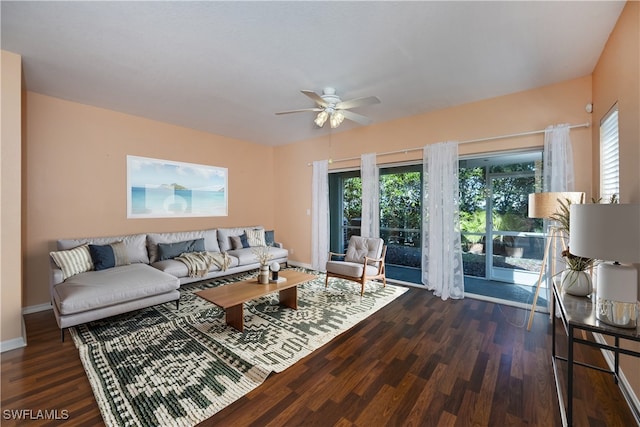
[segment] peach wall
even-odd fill
[[[3,349],[24,345],[22,315],[21,311],[22,305],[21,212],[21,110],[22,106],[21,83],[21,56],[4,50],[1,53],[1,136],[0,171],[0,287],[1,325],[0,340]]]
[[[315,160],[358,157],[363,153],[382,152],[421,147],[427,144],[448,140],[467,140],[543,129],[549,125],[561,123],[579,124],[591,121],[593,117],[585,111],[585,105],[591,101],[591,76],[581,78],[537,89],[481,101],[339,133],[328,133],[313,140],[277,147],[274,155],[281,167],[276,166],[276,179],[280,192],[279,205],[291,208],[282,210],[276,209],[276,228],[280,234],[279,238],[286,246],[295,249],[290,259],[308,265],[311,259],[311,218],[305,211],[311,208],[311,168],[306,164]],[[571,130],[576,178],[576,189],[591,194],[591,131],[585,128]],[[538,135],[460,145],[460,154],[465,155],[507,150],[542,147],[544,136]],[[422,159],[421,150],[378,158],[378,164]],[[336,169],[359,166],[359,161],[333,163],[329,169]]]
[[[29,92],[26,99],[26,205],[24,216],[26,227],[25,250],[25,306],[48,303],[48,251],[55,249],[55,239],[88,236],[107,236],[143,232],[192,230],[206,228],[262,224],[267,227],[274,227],[272,196],[274,185],[272,148],[210,134]],[[225,217],[159,219],[126,219],[126,155],[131,155],[225,167],[229,170],[229,215]]]
[[[622,203],[640,203],[640,140],[640,3],[634,1],[627,3],[606,45],[593,73],[594,126],[593,131],[593,185],[596,190],[599,186],[599,122],[617,100],[619,111],[620,185],[620,198]],[[636,395],[640,397],[640,360],[622,355],[621,366]],[[629,343],[636,351],[640,351],[640,343]],[[640,279],[637,285],[640,296]],[[636,266],[640,271],[640,266]]]
[[[26,173],[25,306],[41,304],[48,302],[47,253],[53,249],[56,238],[121,234],[150,231],[166,231],[260,223],[276,229],[277,239],[290,248],[292,261],[308,264],[311,258],[310,242],[311,170],[307,163],[320,159],[358,156],[362,153],[420,147],[426,144],[450,139],[463,140],[541,129],[552,123],[584,123],[590,119],[583,106],[591,100],[591,78],[589,76],[559,84],[339,133],[327,133],[313,140],[272,148],[231,139],[29,92],[26,101]],[[229,217],[189,219],[126,219],[126,154],[229,167]],[[577,188],[590,193],[591,135],[587,129],[575,129],[571,134],[574,146]],[[544,141],[542,135],[524,137],[463,145],[460,150],[462,155],[504,150],[540,147]],[[420,159],[420,151],[381,158],[380,163]],[[359,165],[355,162],[334,163],[332,169]]]
[[[593,138],[594,142],[593,151],[594,189],[599,187],[599,122],[613,105],[618,101],[619,115],[620,168],[621,187],[620,192],[621,201],[627,203],[640,203],[640,135],[640,3],[635,1],[627,3],[613,32],[612,32],[593,74],[594,118]]]

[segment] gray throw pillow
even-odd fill
[[[240,236],[231,236],[229,237],[231,244],[231,246],[233,250],[242,249],[243,247],[242,242]]]
[[[158,247],[159,261],[175,258],[183,253],[198,252],[205,252],[204,241],[204,237],[199,239],[189,240],[180,242],[170,243],[158,243]]]

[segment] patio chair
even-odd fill
[[[345,255],[329,252],[329,259],[326,265],[326,274],[325,287],[328,287],[329,277],[335,277],[357,282],[361,284],[361,295],[363,295],[365,284],[368,280],[381,279],[384,287],[386,287],[385,266],[384,260],[387,247],[382,238],[367,238],[359,236],[351,236]],[[344,261],[332,259],[335,257],[344,257]]]

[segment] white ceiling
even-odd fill
[[[374,95],[383,102],[353,110],[377,123],[590,75],[625,3],[616,1],[438,2],[341,2],[337,1],[249,2],[19,2],[1,1],[2,48],[22,55],[26,87],[30,91],[267,145],[279,145],[316,137],[330,130],[315,128],[311,112],[276,116],[274,112],[315,106],[300,90],[307,89],[321,93],[323,86],[334,86],[343,100]],[[360,126],[346,120],[335,132]]]

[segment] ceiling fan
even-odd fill
[[[331,128],[337,128],[345,118],[363,125],[371,124],[372,120],[362,115],[349,111],[350,109],[362,106],[380,103],[380,101],[377,97],[373,96],[351,99],[343,102],[337,94],[334,88],[328,87],[323,89],[322,96],[311,90],[302,90],[301,92],[310,98],[316,103],[317,107],[278,112],[274,114],[278,115],[310,111],[319,112],[313,122],[319,127],[323,127],[328,118]]]

